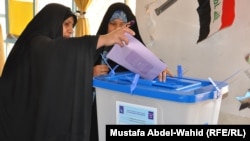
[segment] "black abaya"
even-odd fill
[[[62,37],[62,24],[66,16],[71,13],[70,9],[64,6],[56,4],[49,4],[42,9],[33,19],[28,25],[17,41],[7,59],[0,81],[0,141],[84,141],[95,140],[99,137],[94,133],[97,133],[97,126],[91,127],[92,118],[93,104],[92,88],[93,66],[94,55],[97,43],[98,36],[89,36],[67,39]]]

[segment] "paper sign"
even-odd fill
[[[146,124],[148,125],[153,124],[157,124],[157,108],[140,105],[129,103],[118,101],[116,101],[116,124],[142,124],[142,125]]]
[[[152,80],[158,76],[167,66],[164,62],[163,62],[154,54],[138,40],[129,34],[126,34],[129,40],[129,44],[122,47],[120,45],[116,44],[114,46],[109,52],[107,55],[107,57],[115,62],[131,71],[138,74],[143,78],[147,79]]]

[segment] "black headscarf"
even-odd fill
[[[91,127],[93,106],[92,83],[94,55],[96,48],[98,36],[89,36],[73,38],[63,38],[63,29],[62,24],[67,17],[73,16],[76,24],[76,18],[69,8],[62,5],[53,3],[47,5],[32,19],[16,42],[7,59],[0,81],[0,141],[84,141],[95,140],[99,137],[93,133],[97,133],[97,127]]]
[[[135,32],[135,36],[134,37],[139,40],[143,45],[144,43],[140,35],[139,29],[138,28],[137,21],[135,16],[131,10],[129,6],[124,3],[122,3],[118,2],[111,5],[110,6],[107,10],[104,16],[97,32],[97,35],[100,35],[107,34],[108,30],[108,25],[112,16],[114,12],[118,10],[122,11],[126,14],[127,20],[128,22],[132,20],[136,21],[135,22],[130,28]],[[102,53],[104,49],[105,50],[109,51],[112,47],[111,45],[110,47],[100,48],[96,51],[95,58],[95,65],[100,64],[102,59],[100,53]],[[125,71],[127,71],[127,69],[120,66],[116,69],[116,72]],[[110,60],[108,62],[112,68],[113,68],[118,64]]]

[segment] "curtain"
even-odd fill
[[[75,36],[77,37],[85,35],[89,35],[90,34],[89,23],[88,19],[85,16],[88,6],[91,4],[92,0],[75,0],[76,5],[78,9],[77,14],[78,19],[75,29]]]
[[[5,61],[5,57],[4,46],[3,35],[1,25],[0,23],[0,78],[2,73],[2,72]]]
[[[33,1],[29,2],[31,1],[10,0],[8,0],[8,11],[9,33],[6,33],[18,37],[22,32],[26,26],[30,21],[33,17]]]

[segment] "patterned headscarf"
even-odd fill
[[[118,11],[115,11],[110,19],[110,22],[116,19],[120,19],[126,23],[127,22],[127,18],[126,14],[122,11],[120,10],[116,10]]]

